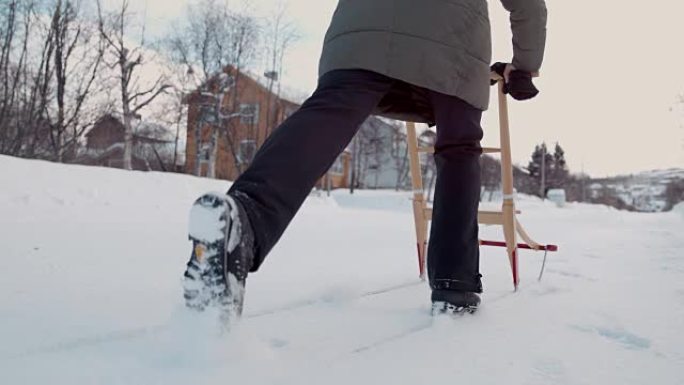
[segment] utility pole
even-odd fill
[[[328,198],[329,197],[331,196],[332,182],[331,176],[329,170],[325,175],[325,182],[327,194]]]
[[[357,176],[358,178],[356,164],[358,160],[358,134],[352,139],[352,158],[351,162],[352,164],[351,171],[350,194],[354,194],[355,187]]]
[[[582,164],[581,180],[582,198],[581,196],[582,202],[586,202],[586,177],[584,165],[584,161]]]
[[[267,113],[267,118],[266,131],[263,140],[270,135],[276,120],[275,113],[275,105],[278,100],[273,100],[273,88],[275,82],[279,81],[279,73],[275,70],[264,72],[264,77],[269,80],[268,84]],[[260,146],[259,130],[257,128],[256,139],[257,146]]]
[[[546,177],[546,147],[545,142],[542,146],[541,172],[540,197],[541,195],[543,201],[546,197],[545,191]]]

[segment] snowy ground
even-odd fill
[[[180,279],[189,249],[185,232],[189,205],[197,195],[207,190],[226,190],[226,183],[183,176],[58,165],[0,157],[0,241],[3,247],[0,280],[0,381],[4,384],[402,384],[433,383],[514,384],[684,384],[684,211],[664,214],[633,214],[598,206],[572,205],[562,209],[531,199],[521,199],[522,219],[534,237],[561,245],[561,252],[551,256],[543,283],[535,282],[542,255],[523,253],[521,291],[513,295],[505,254],[499,249],[483,249],[482,264],[486,290],[481,311],[473,317],[432,319],[428,314],[429,289],[417,282],[413,231],[407,195],[388,192],[362,192],[352,198],[345,192],[310,198],[260,273],[249,278],[245,319],[228,334],[218,334],[213,318],[190,315],[182,307]],[[483,238],[500,239],[497,229],[484,228]]]

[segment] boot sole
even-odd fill
[[[215,307],[220,309],[223,317],[232,318],[241,312],[244,289],[244,283],[240,283],[233,274],[228,273],[226,267],[226,259],[234,247],[235,239],[239,236],[236,225],[237,219],[235,203],[227,195],[219,194],[205,194],[195,201],[190,212],[190,220],[188,236],[192,243],[192,252],[184,276],[184,296],[187,307],[194,310],[202,311],[209,307]]]
[[[466,305],[468,306],[458,306],[444,302],[434,302],[432,306],[431,314],[434,316],[439,315],[448,315],[461,316],[467,314],[474,314],[478,311],[478,306]]]

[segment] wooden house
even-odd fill
[[[74,163],[97,166],[123,168],[123,162],[125,127],[118,117],[108,114],[101,117],[85,135],[86,144],[85,149],[76,159]],[[147,124],[136,122],[137,129],[133,137],[133,147],[132,166],[134,170],[145,171],[173,171],[172,158],[168,153],[174,144],[173,140],[164,137],[166,130],[162,127],[152,124]]]
[[[188,109],[185,169],[187,173],[227,180],[234,180],[245,170],[252,160],[256,152],[273,130],[298,109],[300,105],[284,98],[269,90],[269,86],[252,77],[231,67],[227,67],[224,72],[214,77],[186,98]],[[323,177],[317,186],[326,187],[329,179],[332,188],[343,188],[348,186],[350,162],[350,154],[346,151],[338,159],[328,174],[330,178]]]

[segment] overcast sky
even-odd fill
[[[646,3],[620,0],[547,0],[549,11],[549,26],[546,58],[541,77],[536,82],[542,93],[533,101],[513,104],[511,110],[514,162],[525,164],[535,144],[544,141],[551,145],[557,141],[565,148],[571,170],[576,173],[583,169],[594,176],[628,173],[657,168],[684,167],[684,108],[677,103],[678,95],[684,94],[684,23],[680,20],[684,12],[684,0],[652,0]],[[323,37],[338,0],[289,0],[289,13],[303,36],[287,57],[285,83],[308,93],[314,89],[317,77],[317,65]],[[146,16],[149,32],[161,36],[184,13],[188,0],[135,0],[133,5]],[[494,60],[510,61],[511,49],[508,16],[499,1],[489,0],[494,40]],[[498,141],[496,106],[493,98],[492,107],[484,118],[485,146],[494,146]],[[253,0],[261,13],[281,0]]]

